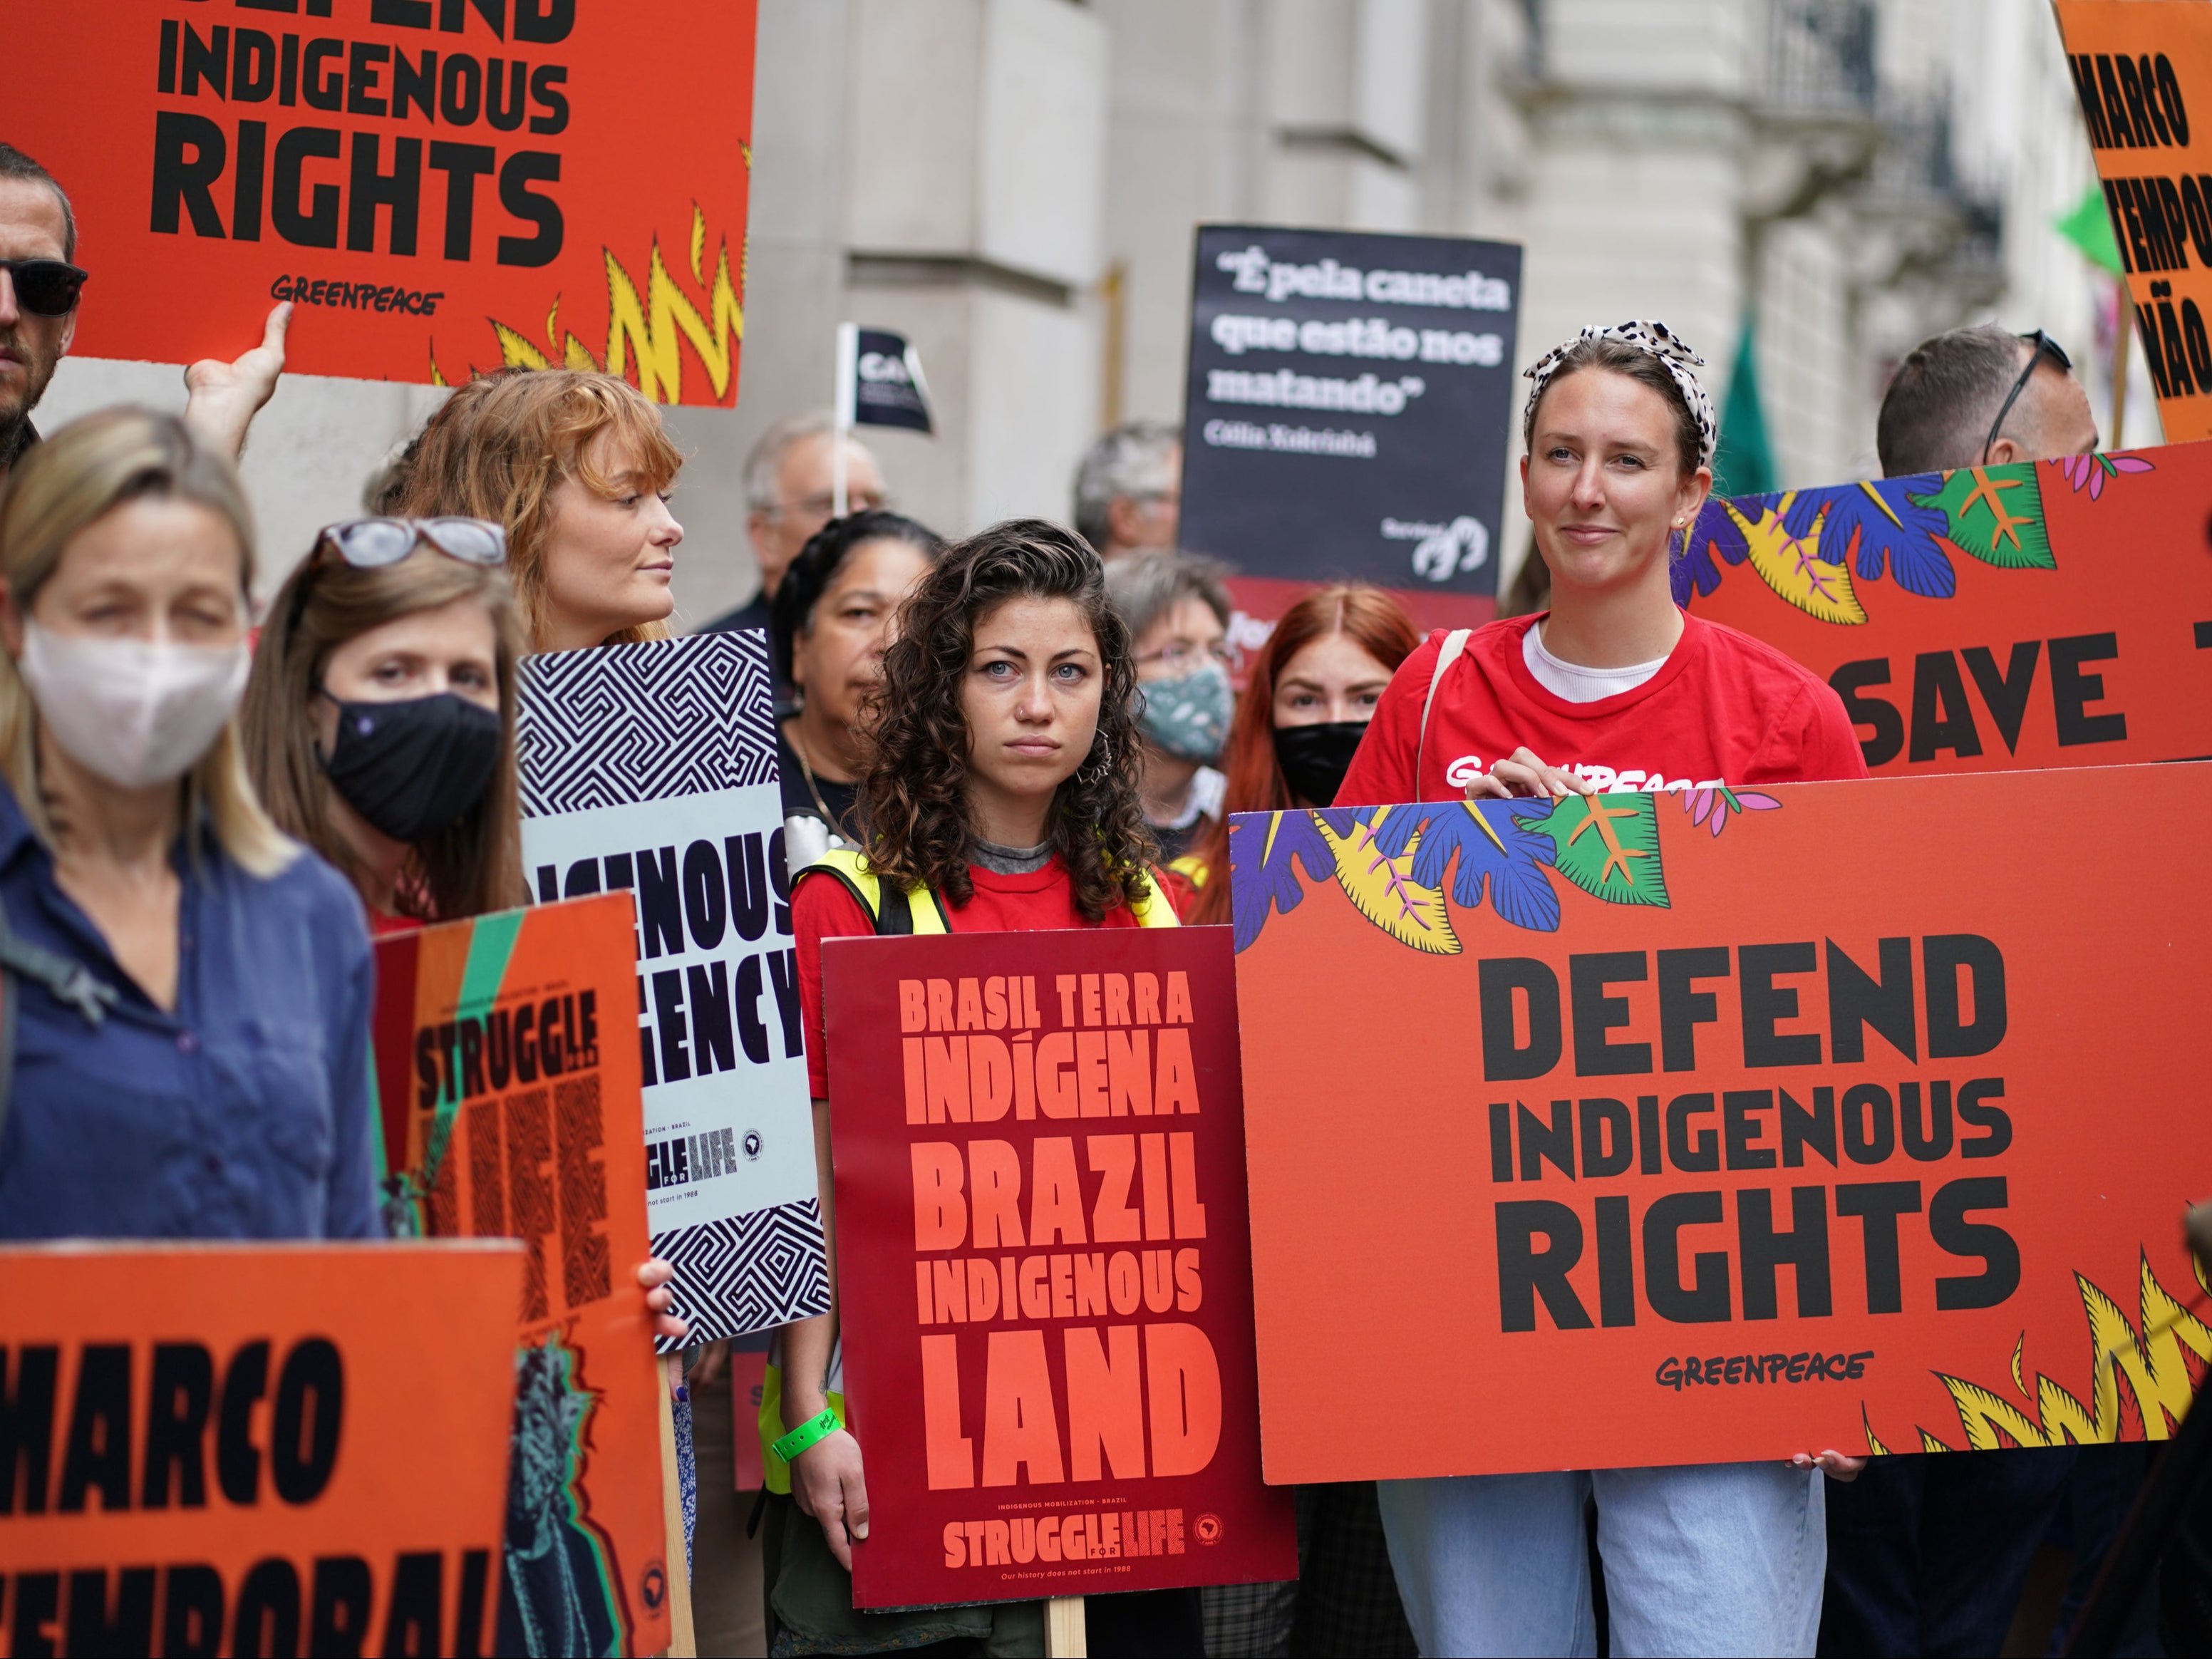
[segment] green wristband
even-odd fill
[[[771,1444],[773,1451],[787,1464],[842,1426],[835,1409],[826,1408],[820,1414],[792,1430]]]

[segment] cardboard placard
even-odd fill
[[[428,1234],[522,1239],[526,1255],[521,1297],[508,1310],[514,1459],[499,1652],[655,1654],[670,1642],[669,1567],[660,1480],[662,1378],[636,1271],[647,1252],[638,1056],[628,1029],[635,999],[632,908],[623,896],[612,896],[443,925],[378,940],[375,1059],[386,1152]]]
[[[2200,5],[2168,0],[2057,0],[2057,15],[2136,317],[2143,364],[2157,395],[2163,434],[2176,441],[2212,438],[2212,343],[2205,314],[2212,310],[2212,19]]]
[[[0,1654],[248,1652],[489,1653],[497,1595],[514,1384],[512,1310],[522,1280],[521,1250],[506,1241],[448,1244],[62,1244],[0,1247],[0,1397],[8,1406],[0,1471]]]
[[[1856,724],[1869,766],[1879,775],[2105,765],[2212,756],[2212,564],[2205,540],[2212,520],[2212,445],[2191,444],[1710,501],[1696,524],[1688,556],[1674,565],[1675,597],[1700,617],[1731,625],[1781,649],[1831,683]]]
[[[874,1607],[1008,1600],[1290,1578],[1297,1571],[1291,1495],[1261,1484],[1234,990],[1227,929],[1112,929],[824,941],[845,1396],[867,1464],[872,1528],[854,1553],[854,1605]]]
[[[748,630],[534,656],[522,664],[519,721],[525,861],[540,902],[630,889],[637,899],[629,955],[644,1090],[646,1183],[653,1254],[675,1266],[676,1312],[690,1323],[691,1344],[767,1328],[828,1310],[829,1299],[791,919],[766,634]]]
[[[737,398],[757,0],[71,0],[9,18],[8,138],[44,163],[74,198],[88,283],[73,349],[81,356],[179,362],[234,356],[256,341],[273,302],[295,301],[289,364],[296,372],[447,385],[503,366],[599,368],[628,378],[659,402],[728,404]]]
[[[1487,619],[1494,607],[1513,387],[1521,250],[1516,244],[1231,224],[1197,229],[1179,541],[1185,547],[1229,560],[1243,577],[1271,585],[1238,592],[1254,615],[1278,616],[1291,597],[1271,586],[1356,578],[1459,605],[1468,623]]]
[[[2212,1167],[2212,1118],[2199,1104],[2203,941],[2212,926],[2212,883],[2202,857],[2212,763],[1723,789],[1242,816],[1232,825],[1263,1428],[1270,1480],[1318,1481],[2026,1445],[2168,1436],[2212,1350],[2179,1221]],[[1470,1409],[1424,1413],[1419,1434],[1346,1434],[1344,1329],[1357,1322],[1362,1373],[1472,1390]]]

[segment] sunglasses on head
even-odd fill
[[[47,258],[17,260],[0,260],[0,270],[9,272],[19,307],[31,314],[52,318],[66,316],[76,307],[83,284],[88,280],[89,272],[63,261]]]
[[[373,570],[398,564],[422,545],[464,563],[494,568],[505,564],[507,541],[502,526],[465,516],[418,520],[374,516],[325,526],[308,556],[308,569],[295,586],[289,623],[296,628],[325,555],[331,552],[356,569]]]
[[[2029,383],[2039,363],[2047,356],[2062,373],[2070,372],[2072,365],[2067,354],[2058,343],[2039,328],[2018,337],[2033,347],[2027,361],[1999,410],[1985,441],[1982,459],[1986,465],[1990,451],[2012,407]]]

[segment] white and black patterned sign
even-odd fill
[[[530,657],[522,665],[520,717],[524,854],[534,893],[542,902],[623,888],[634,893],[638,914],[638,1012],[647,1145],[648,1215],[655,1253],[676,1265],[676,1307],[696,1342],[734,1335],[826,1310],[829,1303],[788,893],[765,635],[750,630]]]

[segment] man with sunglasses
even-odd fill
[[[0,482],[38,435],[30,418],[72,341],[80,297],[89,274],[75,264],[78,231],[72,207],[58,181],[30,156],[0,141]],[[284,340],[292,307],[284,303],[270,313],[262,343],[231,363],[206,359],[185,371],[188,399],[184,418],[203,436],[234,456],[242,450],[249,422],[272,395],[284,364]]]
[[[2087,393],[2072,374],[2068,354],[2042,330],[2019,336],[1993,324],[1955,330],[1923,342],[1900,364],[1885,395],[1877,421],[1877,448],[1885,477],[2087,454],[2098,447],[2099,434]]]
[[[2078,1458],[2122,1451],[2118,1447],[1991,1450],[1956,1456],[1902,1455],[1872,1459],[1857,1480],[1826,1488],[1828,1566],[1819,1645],[1820,1655],[1995,1654],[2003,1647],[2036,1551],[2048,1530]],[[1921,343],[1897,369],[1878,416],[1878,450],[1885,477],[2039,460],[2093,453],[2100,437],[2088,401],[2063,349],[2040,329],[2024,336],[1990,325],[1953,331]]]

